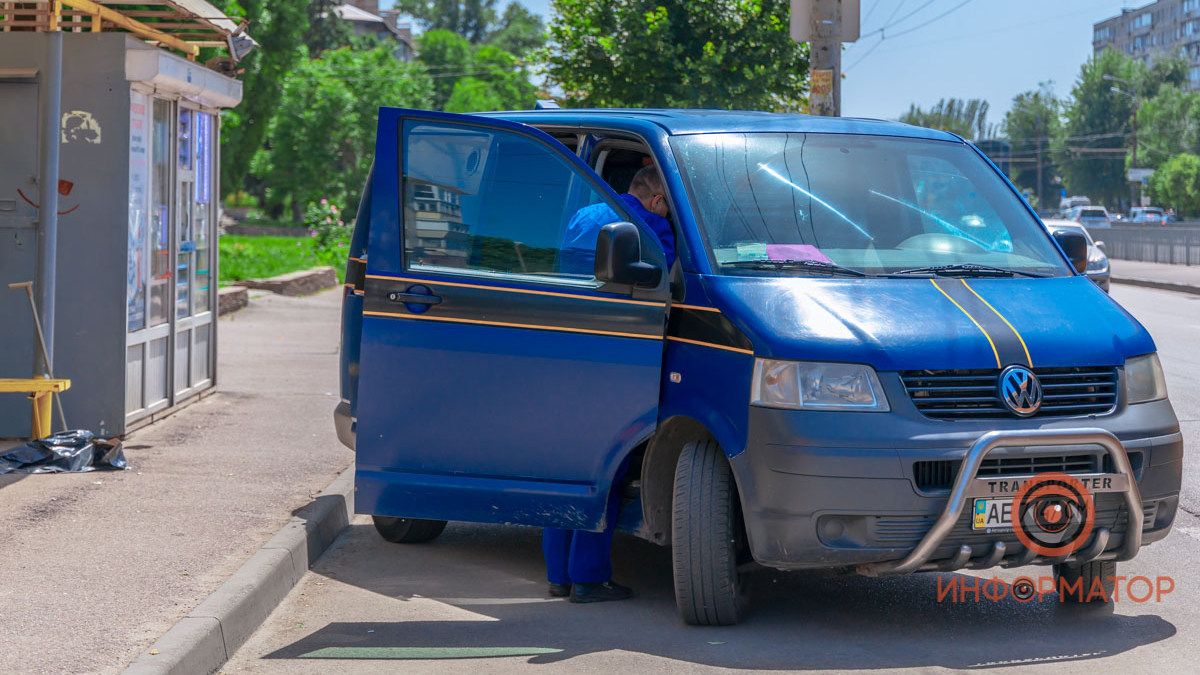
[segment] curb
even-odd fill
[[[309,566],[331,545],[353,517],[354,465],[346,469],[268,541],[225,582],[132,662],[124,672],[128,675],[191,673],[211,673],[220,668],[269,616],[308,570]]]
[[[1191,294],[1200,295],[1200,286],[1169,282],[1132,278],[1126,278],[1110,277],[1112,283],[1145,287]]]
[[[254,279],[235,282],[231,285],[257,290],[264,290],[291,297],[309,295],[325,289],[339,286],[336,272],[332,267],[322,266],[305,270],[301,270],[265,279]]]

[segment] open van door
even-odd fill
[[[579,529],[601,529],[610,481],[627,454],[652,434],[658,414],[667,285],[664,255],[653,233],[640,230],[641,261],[664,271],[650,289],[602,282],[563,263],[562,244],[565,227],[580,209],[611,209],[615,221],[632,221],[617,195],[579,159],[551,137],[529,126],[489,118],[381,108],[371,192],[369,240],[361,325],[361,367],[356,399],[356,511],[379,516],[524,524]]]

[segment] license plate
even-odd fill
[[[1011,512],[1013,499],[1009,498],[978,498],[974,500],[973,517],[973,530],[1012,530]]]

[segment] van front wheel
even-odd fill
[[[431,541],[437,538],[447,525],[447,521],[389,517],[379,516],[372,516],[374,525],[379,534],[386,540],[393,543],[423,543]]]
[[[732,625],[738,623],[744,609],[737,567],[740,536],[740,517],[737,506],[736,489],[730,465],[716,442],[712,439],[687,443],[677,461],[672,507],[672,550],[675,594],[678,609],[683,620],[691,625]]]

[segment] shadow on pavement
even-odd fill
[[[938,574],[881,579],[823,572],[781,573],[763,569],[750,575],[751,613],[741,625],[722,628],[687,627],[676,616],[672,591],[670,550],[630,537],[618,537],[614,552],[617,580],[632,585],[639,594],[633,601],[583,606],[546,598],[538,529],[454,524],[434,544],[399,546],[383,542],[369,525],[352,525],[339,546],[313,569],[317,574],[401,601],[427,597],[491,619],[379,622],[334,622],[265,657],[271,659],[312,658],[317,650],[343,654],[393,648],[475,648],[484,647],[561,649],[532,657],[529,664],[553,663],[588,653],[621,650],[711,666],[766,669],[849,669],[914,667],[983,668],[1024,663],[1077,661],[1110,656],[1175,636],[1177,627],[1156,615],[1123,615],[1112,610],[1062,606],[1052,594],[1040,603],[996,602],[937,603]],[[1153,611],[1153,606],[1124,604],[1117,611]]]

